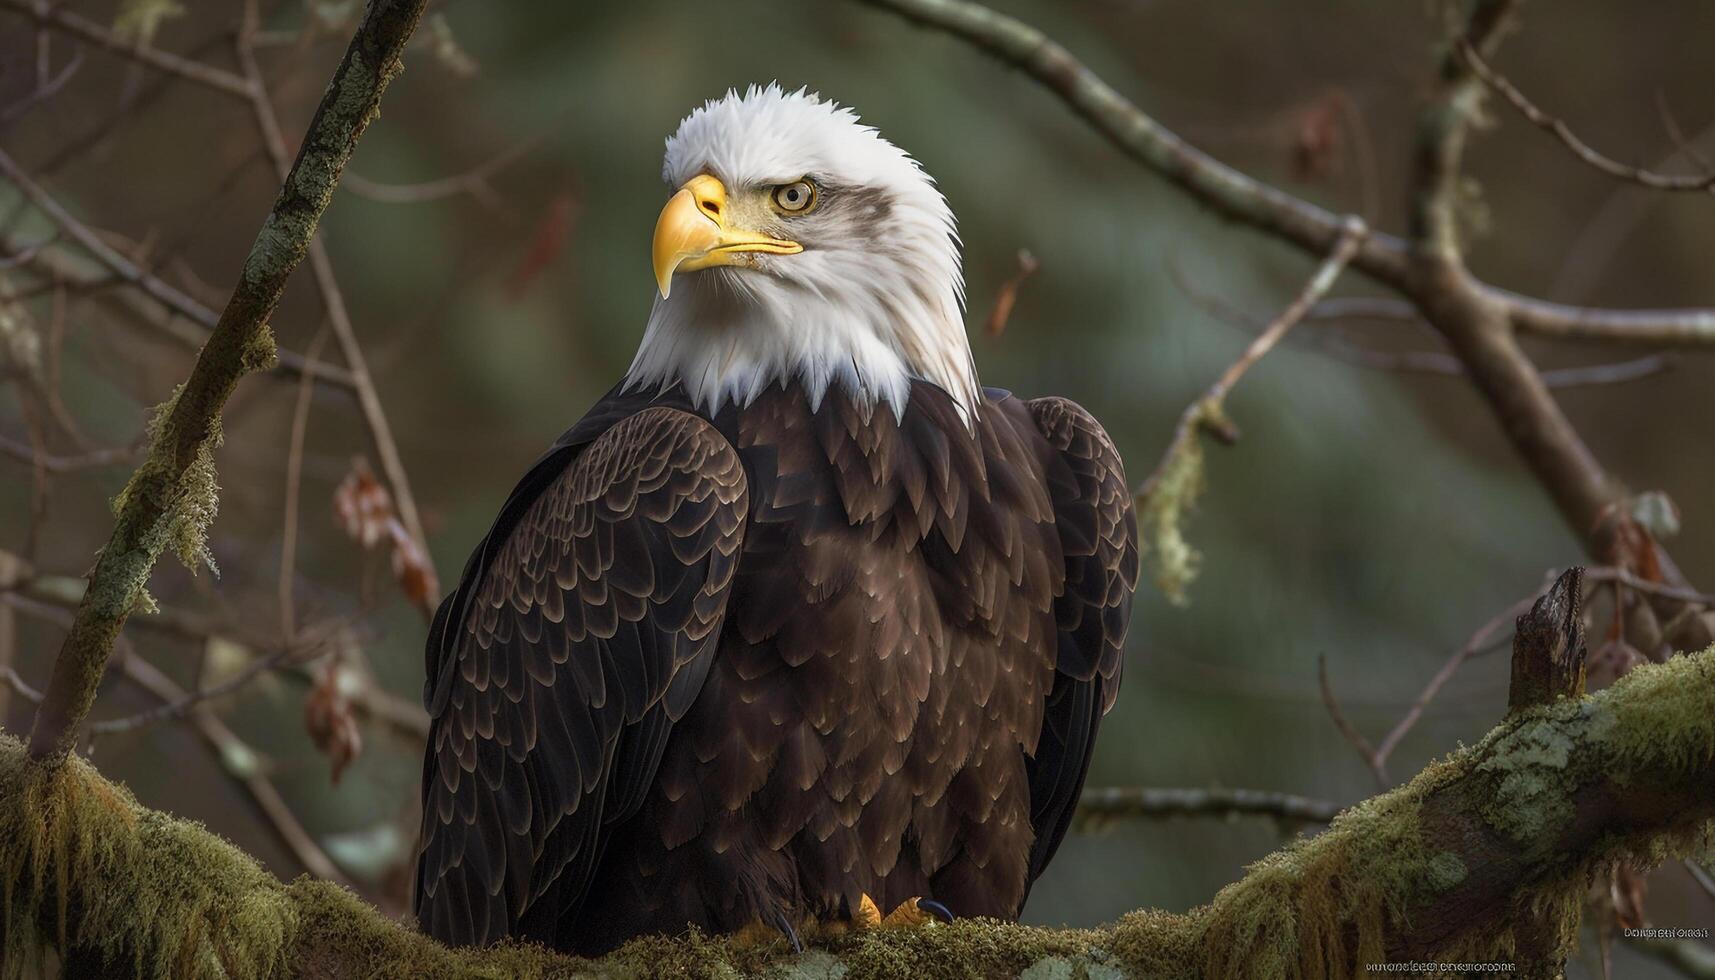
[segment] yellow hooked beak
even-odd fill
[[[761,252],[776,254],[794,254],[804,250],[800,244],[763,235],[730,226],[726,187],[712,175],[699,175],[684,184],[669,201],[658,218],[653,241],[653,266],[661,297],[669,296],[671,277],[680,270],[690,271],[741,262],[740,253]]]

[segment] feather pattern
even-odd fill
[[[553,452],[543,465],[560,469],[529,498],[507,508],[458,589],[442,606],[431,631],[428,703],[434,715],[424,773],[424,817],[415,897],[419,919],[429,933],[453,943],[482,943],[511,935],[553,942],[563,917],[575,915],[611,825],[627,820],[641,804],[673,723],[686,712],[707,672],[738,560],[747,510],[744,474],[730,445],[703,420],[672,408],[653,407],[628,416],[582,448],[576,442]]]
[[[424,928],[450,942],[485,942],[514,934],[593,954],[644,931],[733,930],[756,918],[842,916],[866,893],[886,907],[916,895],[944,902],[957,914],[1014,917],[1066,830],[1100,717],[1114,699],[1137,560],[1135,522],[1117,452],[1088,413],[1059,398],[1025,402],[990,389],[973,431],[947,393],[918,381],[901,419],[835,393],[813,408],[805,391],[788,384],[706,417],[677,389],[646,397],[616,389],[546,457],[519,490],[534,497],[510,504],[438,619],[430,650],[445,647],[434,734],[425,763],[424,832],[417,901]]]

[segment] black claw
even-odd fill
[[[770,911],[770,924],[784,935],[795,953],[803,953],[803,945],[796,931],[787,917],[779,908]]]
[[[939,918],[945,923],[950,923],[954,921],[955,917],[948,907],[937,901],[926,899],[919,899],[917,904],[919,908],[929,912]]]

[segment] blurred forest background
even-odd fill
[[[516,478],[627,367],[651,303],[648,238],[661,201],[661,142],[690,108],[730,87],[777,79],[848,103],[934,173],[961,222],[977,361],[986,384],[1077,399],[1107,425],[1137,482],[1154,468],[1180,415],[1255,332],[1217,306],[1264,321],[1288,302],[1315,263],[1280,244],[1215,219],[1128,162],[1036,85],[949,39],[853,4],[736,3],[476,4],[437,3],[323,224],[323,237],[443,584],[452,582]],[[1377,779],[1332,722],[1318,689],[1318,657],[1351,724],[1376,742],[1473,631],[1585,554],[1467,382],[1395,355],[1438,349],[1435,336],[1397,321],[1307,323],[1245,379],[1227,405],[1244,439],[1209,451],[1208,492],[1188,530],[1204,561],[1184,607],[1140,590],[1122,696],[1101,733],[1091,786],[1245,786],[1349,803],[1376,792]],[[145,667],[110,671],[96,717],[124,720],[94,740],[94,761],[149,805],[201,820],[289,878],[324,860],[384,908],[404,909],[421,763],[422,596],[437,601],[406,526],[396,557],[383,511],[357,522],[381,540],[367,547],[341,523],[357,458],[390,482],[352,386],[281,370],[245,381],[227,413],[213,579],[163,562],[150,587],[164,612],[132,620],[122,652]],[[1444,27],[1435,3],[1045,0],[993,4],[1046,29],[1145,109],[1196,145],[1265,180],[1391,231],[1403,227],[1411,140]],[[148,415],[187,373],[197,324],[135,297],[13,179],[0,177],[0,357],[9,381],[0,401],[0,654],[39,689],[63,634],[65,585],[92,564]],[[43,77],[24,0],[0,1],[0,151],[99,241],[190,300],[217,311],[279,183],[247,101],[53,31]],[[1715,206],[1706,195],[1662,195],[1600,175],[1498,102],[1469,154],[1472,269],[1492,283],[1554,300],[1620,306],[1714,305]],[[1715,6],[1704,0],[1586,2],[1530,5],[1498,64],[1522,88],[1621,160],[1670,169],[1688,146],[1715,154]],[[1635,381],[1560,388],[1556,395],[1598,455],[1636,490],[1662,490],[1684,510],[1673,554],[1691,582],[1715,583],[1711,357],[1682,351],[1634,366]],[[1032,922],[1094,925],[1142,905],[1181,910],[1201,902],[1300,827],[1244,817],[1111,821],[1070,837],[1026,909]],[[301,133],[361,4],[289,1],[263,5],[253,48],[289,142]],[[77,0],[59,5],[99,27],[242,74],[231,43],[239,5],[198,0]],[[1478,656],[1452,679],[1388,762],[1395,781],[1496,724],[1506,710],[1507,656]],[[273,322],[283,350],[343,365],[338,335],[307,264]],[[1648,917],[1659,926],[1715,926],[1715,897],[1672,864],[1650,877]],[[1560,344],[1530,347],[1545,369],[1562,369],[1653,354]],[[982,329],[1023,248],[1039,262],[998,336]],[[142,717],[167,696],[228,681],[235,690],[183,718]],[[1615,976],[1673,976],[1668,967],[1617,941]],[[0,687],[0,722],[25,731],[32,705]],[[1591,951],[1575,975],[1601,975]],[[1338,291],[1365,295],[1356,273]]]

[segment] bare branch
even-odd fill
[[[1201,431],[1212,430],[1226,442],[1237,436],[1224,414],[1224,399],[1232,388],[1254,364],[1269,353],[1279,342],[1332,287],[1339,275],[1360,251],[1369,234],[1361,219],[1351,215],[1344,220],[1342,232],[1331,252],[1288,307],[1255,338],[1240,357],[1182,414],[1169,447],[1156,467],[1140,486],[1136,496],[1141,500],[1150,497],[1170,464]]]
[[[219,315],[187,294],[144,269],[108,245],[96,232],[81,222],[25,173],[17,163],[0,149],[0,173],[17,186],[26,199],[71,239],[111,272],[117,282],[133,287],[168,311],[165,317],[150,315],[153,311],[139,311],[140,321],[176,341],[199,350],[219,321]],[[37,249],[20,261],[45,268],[53,276],[83,288],[100,287],[104,282],[66,262],[56,261],[52,250]],[[350,372],[285,351],[279,352],[279,368],[296,374],[309,373],[334,384],[352,387]],[[203,329],[188,328],[174,318],[180,317]]]
[[[270,827],[309,874],[351,887],[351,882],[308,832],[265,773],[263,759],[213,713],[204,708],[194,708],[186,713],[193,726],[221,761],[223,770],[245,788]],[[125,656],[121,668],[127,677],[170,706],[186,702],[191,697],[161,671],[138,656]]]
[[[8,125],[26,114],[35,107],[59,92],[75,75],[84,62],[83,50],[79,47],[57,75],[50,77],[39,77],[37,86],[28,94],[0,111],[0,128]]]
[[[380,463],[390,485],[400,520],[420,551],[431,581],[429,592],[438,595],[438,578],[403,460],[393,436],[386,413],[371,375],[323,239],[318,236],[309,241],[308,256],[327,317],[351,375],[355,390]],[[235,53],[254,94],[251,103],[255,120],[269,154],[282,181],[287,179],[292,165],[282,129],[250,41],[254,25],[254,4],[248,6],[245,21],[235,40]]]
[[[1585,578],[1593,582],[1618,582],[1639,592],[1671,599],[1684,603],[1707,607],[1715,607],[1715,596],[1682,586],[1642,579],[1627,569],[1608,566],[1596,566],[1585,569]]]
[[[294,620],[294,582],[296,574],[296,554],[303,455],[312,391],[306,377],[300,383],[293,414],[287,458],[282,525],[282,540],[278,590],[282,635],[289,644],[297,631]],[[317,356],[325,339],[325,331],[318,331],[308,351],[310,358]]]
[[[95,450],[71,456],[57,456],[38,453],[30,446],[0,434],[0,453],[34,465],[40,465],[49,473],[60,474],[82,470],[135,462],[143,453],[140,447],[131,447]]]
[[[0,603],[22,602],[75,610],[85,591],[85,583],[77,577],[37,573],[9,553],[0,550],[0,573],[11,567],[10,578],[0,575]],[[429,733],[428,718],[419,702],[397,696],[368,682],[347,693],[357,713],[408,742],[420,745]],[[221,621],[163,604],[154,614],[132,620],[131,625],[201,642],[226,640],[257,649],[270,645],[266,638],[247,635],[239,624]],[[281,675],[301,682],[314,681],[308,667],[289,661],[279,665]],[[39,701],[40,694],[29,694],[29,700]]]
[[[1552,134],[1580,160],[1601,172],[1611,176],[1657,190],[1707,192],[1715,188],[1715,173],[1688,175],[1669,175],[1618,162],[1598,152],[1577,136],[1563,120],[1547,113],[1538,107],[1506,77],[1491,67],[1468,41],[1462,39],[1456,44],[1459,55],[1488,87],[1500,95],[1534,125]]]
[[[1532,596],[1520,600],[1494,616],[1475,631],[1463,646],[1454,652],[1431,679],[1407,711],[1376,747],[1375,756],[1378,764],[1384,764],[1399,743],[1421,718],[1427,706],[1467,660],[1488,648],[1505,632],[1510,632],[1515,620],[1532,608],[1536,598]]]
[[[184,717],[204,702],[237,692],[262,676],[275,672],[288,665],[308,665],[336,649],[336,636],[346,627],[339,622],[323,628],[314,638],[285,645],[269,654],[257,658],[225,680],[193,691],[184,692],[154,708],[136,714],[93,722],[86,726],[91,737],[133,732],[164,721]]]
[[[865,0],[869,5],[893,11],[914,22],[942,30],[969,43],[1034,78],[1131,159],[1167,179],[1211,209],[1321,256],[1330,253],[1343,232],[1344,218],[1256,180],[1199,151],[1134,105],[1055,41],[1030,25],[966,0]],[[1366,237],[1351,263],[1353,267],[1387,284],[1399,286],[1406,282],[1407,252],[1405,244],[1393,236],[1373,234]]]
[[[373,180],[355,173],[345,175],[341,188],[378,203],[407,204],[429,202],[459,195],[468,195],[487,207],[498,208],[502,204],[489,179],[513,164],[541,144],[546,134],[537,134],[519,142],[464,172],[440,179],[410,183],[389,183]]]
[[[1475,0],[1470,5],[1458,37],[1441,60],[1439,89],[1421,114],[1413,162],[1411,233],[1419,262],[1462,268],[1458,232],[1461,164],[1467,137],[1481,101],[1482,87],[1456,52],[1466,46],[1480,53],[1490,52],[1498,45],[1505,26],[1517,5],[1517,0]],[[1413,297],[1422,306],[1422,296]]]
[[[1384,789],[1392,783],[1386,771],[1385,760],[1381,758],[1371,744],[1344,715],[1332,690],[1328,675],[1325,656],[1318,655],[1318,682],[1323,703],[1337,729],[1355,749],[1371,771],[1379,787]]]
[[[228,71],[122,38],[103,26],[66,9],[64,5],[45,0],[0,0],[1,5],[29,18],[39,25],[49,27],[90,42],[155,69],[227,94],[248,99],[251,93],[244,79]]]
[[[1264,816],[1295,823],[1329,823],[1343,808],[1333,803],[1292,794],[1248,789],[1129,787],[1096,787],[1083,790],[1076,817],[1087,829],[1090,822],[1099,822],[1117,818],[1135,818]]]
[[[1503,307],[1515,328],[1520,332],[1559,339],[1681,347],[1702,347],[1715,345],[1715,308],[1617,310],[1566,305],[1527,297],[1493,287],[1484,287],[1485,296]]]

